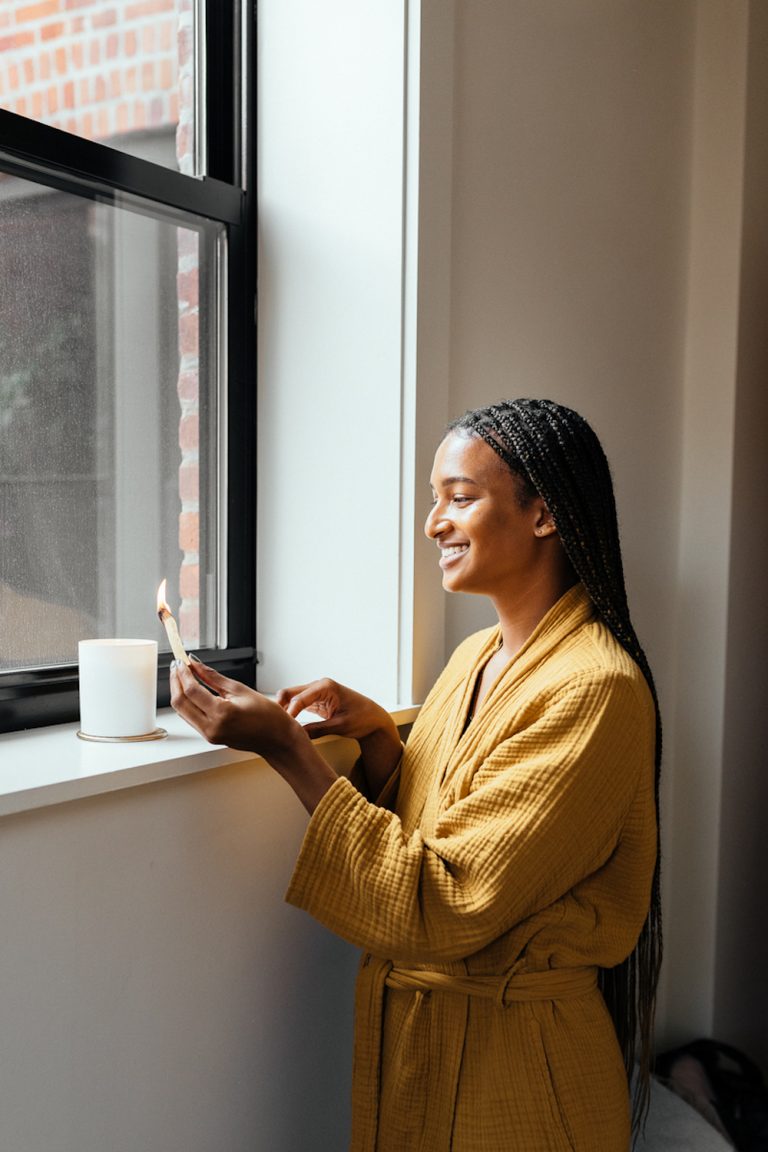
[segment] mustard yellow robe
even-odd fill
[[[344,777],[333,784],[310,820],[287,898],[364,950],[356,994],[352,1152],[623,1152],[629,1147],[629,1104],[625,1074],[611,1022],[595,984],[596,968],[616,965],[632,951],[647,913],[656,848],[654,789],[654,708],[645,679],[597,617],[583,586],[577,584],[554,606],[494,684],[472,722],[466,723],[476,679],[500,640],[498,627],[476,634],[459,646],[425,703],[406,745],[399,775],[384,803],[372,803]]]

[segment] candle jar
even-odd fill
[[[79,683],[81,731],[77,734],[85,739],[108,740],[132,740],[158,738],[167,734],[156,726],[157,663],[158,647],[156,641],[137,639],[92,639],[79,642]]]

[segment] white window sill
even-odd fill
[[[251,754],[208,744],[169,708],[158,711],[158,726],[167,730],[168,736],[163,740],[120,744],[89,742],[76,738],[77,724],[68,724],[0,735],[0,817],[118,790],[169,779],[258,758]],[[389,710],[398,725],[408,724],[416,718],[418,706],[403,706]],[[333,737],[324,737],[318,743],[330,741]]]

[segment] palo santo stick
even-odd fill
[[[175,659],[189,666],[191,662],[190,658],[185,649],[181,640],[176,622],[166,601],[166,580],[163,580],[158,590],[157,601],[157,611],[159,619],[163,624]]]

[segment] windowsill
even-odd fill
[[[187,775],[258,758],[251,754],[209,744],[195,732],[170,708],[158,711],[158,725],[168,732],[163,740],[120,744],[90,742],[77,739],[75,723],[0,735],[0,817],[73,800]],[[418,711],[418,706],[403,706],[389,710],[398,726],[412,722]],[[323,737],[317,744],[330,742],[335,737]]]

